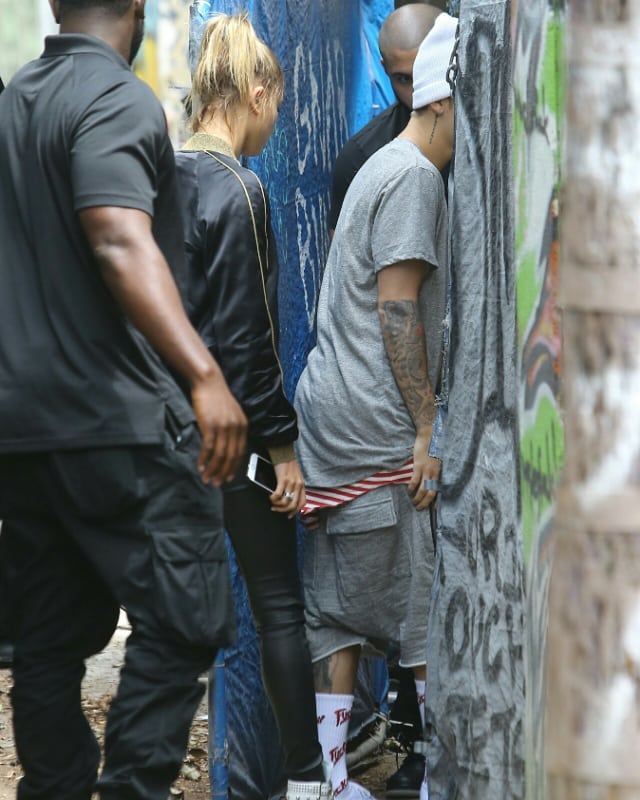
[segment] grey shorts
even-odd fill
[[[308,533],[305,540],[303,576],[307,633],[313,662],[318,661],[345,647],[360,644],[367,652],[385,655],[389,642],[398,643],[400,650],[400,663],[407,668],[426,664],[427,621],[433,574],[434,555],[428,511],[415,511],[405,486],[384,486],[335,509],[321,511],[319,528]]]

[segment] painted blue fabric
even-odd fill
[[[261,157],[249,160],[249,165],[262,178],[271,200],[272,220],[280,258],[280,338],[286,390],[291,398],[309,352],[315,341],[315,312],[320,283],[329,243],[327,220],[333,162],[345,141],[395,98],[380,63],[376,37],[382,21],[393,9],[393,0],[243,0],[194,0],[190,7],[190,64],[195,65],[202,32],[209,17],[217,12],[234,13],[240,8],[247,9],[259,34],[275,51],[285,75],[285,95],[276,129]],[[210,710],[212,727],[211,768],[213,797],[224,797],[227,793],[227,777],[234,796],[258,800],[276,791],[282,778],[277,729],[262,687],[257,641],[245,591],[235,559],[230,551],[235,603],[238,614],[238,638],[235,647],[224,652],[225,670],[214,669],[211,677]],[[364,719],[368,707],[386,697],[386,668],[363,669],[360,680],[367,692],[359,718]],[[222,725],[226,726],[228,749],[220,746]],[[220,707],[221,696],[225,697],[224,709]]]

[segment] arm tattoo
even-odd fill
[[[416,300],[394,300],[381,303],[379,310],[385,347],[392,371],[402,397],[417,430],[427,425],[432,425],[435,417],[435,400],[433,390],[428,377],[428,365],[424,329]]]

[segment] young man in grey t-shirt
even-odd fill
[[[301,430],[297,450],[307,485],[332,490],[334,495],[359,493],[364,480],[374,477],[376,487],[338,506],[320,511],[318,530],[307,537],[304,577],[308,637],[315,667],[319,734],[325,757],[333,762],[333,793],[344,800],[369,797],[367,790],[347,778],[345,745],[358,659],[363,646],[383,653],[389,641],[399,642],[401,666],[413,668],[418,695],[424,696],[426,627],[433,555],[427,510],[436,496],[441,463],[430,448],[436,409],[434,389],[438,381],[447,279],[447,216],[441,170],[452,157],[454,109],[446,76],[458,21],[442,13],[421,46],[414,66],[414,111],[404,132],[365,162],[348,191],[329,254],[318,306],[318,340],[298,385],[295,402]],[[411,475],[407,486],[396,483],[404,468]]]

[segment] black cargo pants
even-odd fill
[[[84,659],[104,648],[115,630],[120,606],[125,606],[132,624],[119,686],[107,719],[104,768],[98,786],[102,799],[166,800],[186,750],[190,724],[204,689],[198,677],[210,667],[218,646],[226,645],[234,633],[220,492],[201,483],[195,466],[200,440],[194,424],[184,431],[179,445],[167,432],[163,446],[118,447],[39,454],[0,456],[0,513],[9,596],[10,631],[16,645],[12,699],[16,747],[25,775],[18,788],[18,800],[88,800],[94,790],[100,751],[81,709],[80,687],[84,672]]]

